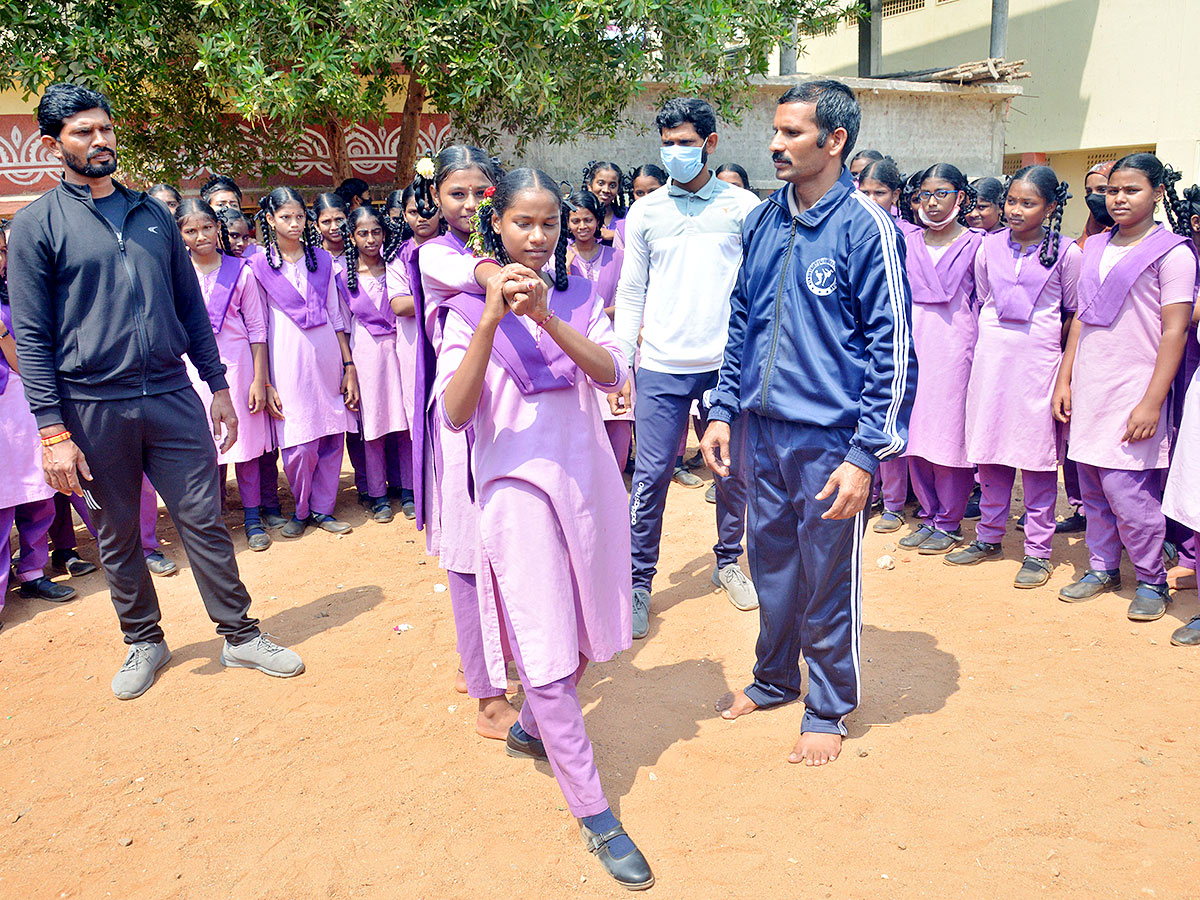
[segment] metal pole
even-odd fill
[[[859,49],[858,72],[859,77],[874,77],[880,74],[881,64],[882,0],[869,0],[864,4],[870,17],[859,20]]]
[[[1001,59],[1006,58],[1009,0],[992,0],[992,13],[990,35],[990,45],[989,54],[991,58]]]
[[[779,75],[795,75],[797,71],[797,53],[798,35],[795,23],[793,23],[790,32],[790,38],[780,44],[779,53]]]

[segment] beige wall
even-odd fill
[[[1189,76],[1200,31],[1200,3],[1195,0],[1011,0],[1007,59],[1025,59],[1032,78],[1018,81],[1025,94],[1012,100],[1005,131],[1005,154],[1046,153],[1082,197],[1082,160],[1092,149],[1154,146],[1162,159],[1183,172],[1186,185],[1200,179],[1200,95]],[[943,67],[988,56],[991,0],[924,0],[923,8],[882,19],[883,73]],[[839,75],[856,73],[858,29],[842,25],[833,36],[808,38],[798,67],[806,71]],[[1068,223],[1082,223],[1081,202],[1068,212]],[[930,123],[931,152],[936,143],[937,123]]]

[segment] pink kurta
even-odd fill
[[[977,334],[977,314],[974,306],[975,288],[973,267],[968,267],[966,275],[954,288],[948,303],[916,303],[916,284],[912,309],[912,334],[919,365],[918,380],[910,421],[907,454],[941,466],[965,468],[971,465],[966,448],[966,398]],[[907,238],[908,254],[926,253],[935,264],[940,255],[959,249],[956,245],[965,241],[978,243],[982,233],[967,230],[945,249],[937,248],[933,254],[924,240],[923,232],[911,232]],[[909,260],[910,281],[914,264]]]
[[[26,401],[22,383],[17,373],[9,370],[6,388],[0,395],[0,458],[3,462],[3,473],[0,477],[0,510],[54,497],[55,492],[46,482],[41,464],[42,452],[38,427]],[[0,367],[8,368],[6,361],[0,355]],[[3,536],[7,546],[8,535]]]
[[[1184,401],[1182,418],[1180,423],[1163,499],[1162,508],[1165,515],[1200,533],[1200,369],[1197,369],[1190,382]]]
[[[418,335],[418,324],[414,315],[397,316],[396,352],[398,360],[403,403],[407,419],[410,423],[414,421],[417,414],[415,407],[416,385],[416,362]],[[399,296],[412,296],[412,287],[408,284],[407,256],[402,249],[388,265],[387,274],[389,299]]]
[[[409,419],[405,409],[396,334],[373,335],[351,311],[350,326],[350,341],[361,392],[360,413],[363,439],[371,441],[390,433],[409,430]],[[376,307],[382,310],[389,302],[386,283],[389,275],[376,278],[360,271],[358,279],[359,292],[365,294]]]
[[[216,340],[222,362],[227,366],[226,377],[238,422],[238,435],[234,446],[225,453],[218,453],[218,464],[242,463],[257,459],[272,448],[272,434],[269,417],[265,411],[250,413],[249,392],[255,376],[251,344],[267,342],[266,303],[260,286],[248,266],[243,266],[234,287],[232,296],[220,331],[216,333]],[[188,359],[187,368],[193,385],[206,411],[211,407],[212,393]],[[206,304],[211,306],[219,269],[206,273],[196,272]]]
[[[981,246],[974,265],[977,298],[980,306],[977,337],[966,399],[967,458],[974,464],[992,464],[1030,471],[1056,471],[1058,466],[1057,428],[1050,406],[1061,359],[1062,309],[1075,310],[1075,290],[1083,253],[1074,243],[1066,242],[1052,273],[1038,297],[1030,322],[1001,321],[987,271],[986,251]],[[1041,267],[1038,245],[1033,245],[1020,259],[1021,272],[1027,267]],[[1017,254],[1016,246],[1009,242],[1011,252]]]
[[[481,562],[479,596],[485,655],[492,683],[504,683],[504,660],[492,576],[499,585],[531,685],[541,686],[576,673],[580,653],[592,661],[605,661],[632,644],[630,530],[625,489],[594,400],[595,384],[576,368],[573,386],[526,395],[493,356],[487,368],[480,401],[473,419],[472,463],[476,493],[480,507]],[[454,311],[446,314],[434,393],[440,411],[445,388],[465,354],[474,330]],[[595,301],[586,335],[611,353],[621,386],[627,375],[626,364],[600,300]],[[524,316],[518,320],[536,334],[536,326]]]
[[[1107,328],[1082,323],[1072,375],[1072,404],[1068,457],[1077,462],[1104,468],[1138,471],[1168,467],[1170,431],[1167,425],[1168,404],[1164,403],[1155,435],[1145,440],[1129,443],[1122,441],[1130,413],[1140,403],[1151,380],[1162,335],[1162,306],[1175,302],[1191,302],[1194,295],[1196,263],[1191,250],[1180,244],[1143,270],[1133,284],[1115,320]],[[1100,278],[1104,278],[1130,248],[1108,245],[1100,262]]]
[[[435,482],[438,488],[437,508],[427,519],[427,546],[430,553],[437,553],[442,568],[465,574],[478,574],[479,562],[478,512],[468,490],[468,453],[466,436],[442,426],[440,414],[435,410],[430,418],[437,423],[436,432],[430,436],[433,452],[425,455],[436,467]],[[421,245],[419,258],[427,315],[425,324],[439,360],[443,351],[443,338],[437,306],[440,301],[466,291],[477,292],[479,287],[474,277],[475,268],[479,262],[452,232]],[[431,402],[437,394],[430,392]]]
[[[287,315],[267,291],[268,327],[272,381],[280,396],[285,419],[273,421],[277,447],[284,448],[298,446],[328,435],[338,434],[355,428],[341,396],[343,365],[337,332],[345,330],[332,268],[325,291],[327,323],[303,330]],[[282,260],[280,272],[303,297],[310,274],[302,257],[296,264]]]

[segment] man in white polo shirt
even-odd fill
[[[660,132],[662,162],[671,182],[638,201],[627,215],[624,262],[615,300],[615,333],[632,365],[641,335],[641,357],[636,376],[636,460],[630,501],[633,591],[633,638],[645,638],[649,627],[650,591],[657,564],[666,494],[693,401],[699,401],[703,418],[707,419],[706,393],[715,387],[726,343],[731,291],[742,260],[742,225],[748,213],[760,203],[754,194],[716,178],[706,164],[718,141],[715,114],[710,104],[698,98],[675,98],[666,102],[654,121]],[[736,608],[750,611],[759,605],[754,587],[738,566],[745,519],[745,494],[736,472],[717,480],[716,514],[718,535],[713,583],[725,589]]]

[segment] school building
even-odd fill
[[[1150,150],[1184,174],[1183,186],[1200,180],[1200,95],[1193,86],[1191,68],[1200,31],[1200,3],[1195,0],[1002,0],[882,0],[878,23],[880,47],[879,74],[887,80],[988,57],[994,8],[1007,7],[1006,60],[1024,60],[1032,77],[1014,82],[1022,91],[1006,101],[1002,173],[1010,174],[1023,164],[1046,163],[1070,183],[1074,196],[1082,198],[1083,176],[1090,165],[1135,150]],[[802,36],[797,69],[802,72],[841,77],[859,74],[860,23],[842,21],[830,35]],[[931,118],[912,139],[940,147],[943,123]],[[1069,203],[1063,230],[1080,231],[1087,214],[1082,201]],[[923,161],[961,163],[953,156],[929,155]],[[982,171],[963,160],[962,165],[970,176],[1001,173]],[[888,153],[894,148],[881,144],[878,149]],[[907,162],[893,153],[903,169]]]

